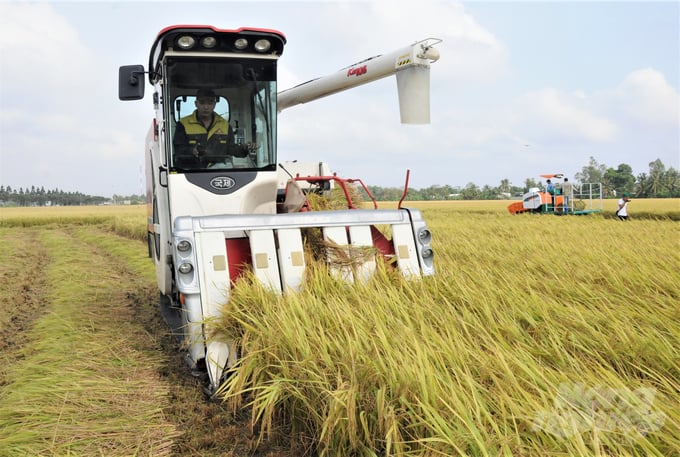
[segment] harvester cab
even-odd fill
[[[211,320],[219,317],[237,279],[247,270],[273,291],[291,292],[302,286],[306,265],[301,231],[312,228],[321,232],[324,240],[342,248],[371,246],[408,278],[434,274],[431,235],[419,211],[401,207],[395,210],[355,209],[311,211],[305,196],[311,187],[328,191],[339,182],[343,187],[356,181],[337,179],[323,162],[307,164],[277,161],[277,133],[279,111],[396,73],[402,123],[429,123],[429,67],[440,56],[433,46],[441,40],[427,39],[385,55],[369,58],[329,76],[318,78],[280,93],[277,86],[277,64],[286,43],[284,35],[276,30],[248,28],[225,30],[207,26],[180,25],[162,29],[151,48],[147,71],[142,65],[122,66],[119,71],[119,97],[122,101],[143,99],[145,74],[153,88],[152,102],[155,115],[147,136],[145,149],[148,219],[148,251],[155,264],[162,313],[187,350],[187,360],[191,368],[207,372],[208,392],[217,390],[226,370],[237,360],[233,343],[210,337]],[[366,261],[361,267],[340,273],[349,281],[364,280],[376,267],[375,261]]]

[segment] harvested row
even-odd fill
[[[7,374],[7,384],[0,393],[0,447],[6,455],[63,455],[71,453],[78,455],[130,455],[144,450],[145,455],[170,455],[174,438],[179,434],[176,425],[166,420],[163,409],[167,407],[168,385],[160,378],[159,371],[166,362],[154,342],[135,321],[135,312],[126,293],[143,285],[128,272],[97,250],[80,242],[65,229],[42,230],[37,237],[51,259],[43,273],[47,286],[43,314],[29,331],[29,342],[20,351],[19,360]],[[134,282],[126,288],[119,285]]]
[[[45,277],[42,276],[42,270],[48,261],[45,249],[38,240],[37,231],[21,232],[0,228],[0,238],[3,242],[4,247],[0,252],[0,282],[4,299],[0,301],[0,387],[5,384],[5,371],[15,363],[18,355],[18,349],[26,343],[27,335],[25,331],[44,311]]]
[[[157,310],[157,295],[152,268],[142,243],[115,235],[100,226],[63,224],[44,227],[0,228],[0,239],[4,244],[0,265],[2,304],[2,374],[0,386],[0,456],[35,455],[177,456],[190,455],[251,455],[256,441],[241,419],[227,412],[222,404],[205,402],[198,380],[191,377]]]

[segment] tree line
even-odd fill
[[[649,170],[635,176],[630,165],[623,163],[614,168],[599,163],[591,156],[589,162],[573,178],[576,183],[602,183],[604,197],[614,197],[626,191],[637,198],[680,198],[680,173],[672,166],[667,168],[660,159],[649,163]],[[58,189],[46,190],[42,187],[35,187],[14,189],[9,186],[0,185],[0,206],[67,206],[113,204],[145,204],[145,195],[133,195],[127,196],[115,195],[111,198],[83,194],[79,192],[66,192]],[[544,183],[528,177],[521,185],[512,185],[508,179],[502,179],[498,186],[487,185],[479,186],[471,181],[465,187],[446,185],[434,185],[421,189],[409,189],[407,199],[416,201],[457,199],[468,200],[510,199],[520,196],[531,188],[537,187],[542,188]],[[401,199],[403,188],[391,187],[367,186],[378,201],[395,201]]]
[[[76,206],[91,205],[114,204],[133,204],[144,203],[144,195],[134,195],[126,197],[115,195],[111,198],[99,196],[86,195],[80,192],[69,192],[58,189],[47,190],[43,187],[37,187],[33,186],[25,188],[20,187],[17,189],[9,186],[0,185],[0,206]]]

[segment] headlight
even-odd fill
[[[264,52],[268,51],[271,47],[271,43],[269,40],[265,39],[259,39],[255,44],[255,49],[259,52]]]
[[[428,248],[427,248],[422,251],[422,255],[423,259],[427,259],[432,258],[434,254],[432,249]]]
[[[178,251],[182,252],[186,252],[190,250],[191,248],[191,244],[189,241],[185,240],[182,240],[178,242],[177,247]]]
[[[184,36],[180,36],[177,40],[177,44],[181,49],[186,50],[193,48],[196,43],[196,41],[194,37],[190,35],[182,35]]]
[[[178,270],[181,273],[185,274],[190,273],[193,271],[193,267],[191,263],[186,262],[179,265]]]
[[[429,244],[431,241],[432,237],[431,232],[427,229],[422,229],[418,234],[419,241],[423,244]]]
[[[201,39],[201,45],[205,48],[209,49],[214,48],[217,44],[217,39],[213,36],[206,36]]]
[[[245,49],[248,45],[248,40],[244,38],[239,38],[234,42],[234,46],[238,49],[241,50]]]

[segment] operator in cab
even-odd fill
[[[218,98],[214,91],[209,89],[201,89],[197,92],[195,104],[196,108],[192,114],[181,118],[177,125],[173,140],[174,148],[174,165],[179,168],[194,169],[216,167],[221,163],[223,168],[229,157],[246,157],[254,145],[235,145],[233,132],[227,120],[214,111]]]

